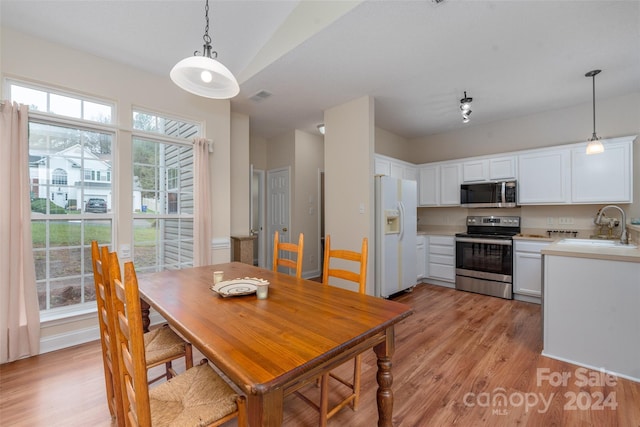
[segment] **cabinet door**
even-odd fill
[[[440,176],[441,181],[440,190],[440,205],[460,205],[460,194],[461,172],[461,166],[460,163],[441,165]]]
[[[375,158],[374,165],[375,176],[376,175],[380,175],[391,176],[391,162],[385,159],[377,158]]]
[[[608,144],[604,141],[605,151],[599,154],[587,155],[584,147],[575,148],[571,150],[571,198],[573,203],[605,203],[609,202],[628,203],[632,201],[631,184],[631,142]]]
[[[403,179],[404,168],[403,165],[397,163],[391,162],[390,167],[391,171],[391,175],[390,176],[395,178],[402,179]]]
[[[538,297],[541,297],[542,277],[542,265],[540,253],[526,252],[515,252],[514,261],[515,261],[514,272],[514,293]]]
[[[425,265],[426,257],[426,253],[425,236],[417,236],[416,253],[416,262],[417,280],[419,281],[426,276],[425,270],[426,264]]]
[[[419,204],[422,206],[437,206],[439,203],[439,166],[426,166],[420,168],[419,175]]]
[[[568,203],[570,198],[568,193],[569,167],[569,152],[567,148],[562,150],[546,150],[523,154],[518,156],[518,169],[519,173],[518,188],[518,194],[519,204],[561,204]]]
[[[463,182],[475,182],[484,181],[488,180],[489,176],[489,159],[484,159],[480,160],[468,161],[463,163]]]
[[[516,161],[515,156],[506,156],[508,157],[493,158],[489,160],[489,180],[516,179]]]

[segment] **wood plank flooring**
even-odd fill
[[[608,385],[597,371],[582,370],[577,366],[540,356],[542,347],[540,306],[516,301],[510,301],[429,285],[418,285],[413,291],[394,298],[415,308],[415,314],[401,323],[396,330],[396,352],[393,359],[394,426],[601,426],[640,427],[640,383],[618,378],[608,378]],[[0,366],[0,426],[112,426],[105,400],[100,348],[98,341]],[[363,358],[361,403],[357,411],[345,408],[329,421],[329,426],[369,427],[377,424],[375,364],[374,352],[366,352]],[[284,426],[317,426],[317,414],[293,394],[285,399]],[[553,383],[562,375],[570,375],[563,386]],[[319,392],[312,384],[305,392],[312,397]],[[234,427],[237,422],[231,421],[225,426]],[[184,368],[176,363],[179,372]]]

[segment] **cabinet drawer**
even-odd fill
[[[455,270],[453,265],[447,265],[437,264],[430,262],[429,265],[429,277],[445,280],[451,282],[455,282]]]
[[[443,246],[430,244],[429,247],[429,253],[431,256],[435,254],[438,255],[454,256],[454,247],[450,246]]]
[[[438,264],[449,265],[453,266],[454,264],[454,259],[452,256],[444,255],[435,255],[432,253],[430,253],[429,262]]]
[[[454,237],[450,236],[446,236],[430,235],[429,238],[429,243],[432,245],[450,246],[453,247],[455,242]]]
[[[542,242],[528,241],[524,241],[516,240],[514,243],[514,250],[517,252],[530,252],[539,253],[545,247],[552,243],[547,241]]]

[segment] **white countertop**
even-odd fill
[[[542,249],[542,254],[547,255],[552,255],[572,257],[596,259],[631,262],[640,263],[640,247],[631,248],[625,247],[588,246],[582,245],[562,244],[558,241]]]

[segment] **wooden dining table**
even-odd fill
[[[378,426],[392,426],[393,403],[391,361],[394,351],[394,325],[412,314],[412,308],[407,305],[272,271],[236,262],[143,274],[138,277],[141,298],[164,317],[169,324],[193,344],[247,396],[247,417],[249,426],[282,426],[284,396],[290,391],[349,360],[362,352],[373,349],[377,357],[377,384]],[[270,282],[267,299],[258,299],[255,294],[223,297],[212,290],[213,271],[223,271],[225,280],[248,277],[265,279]]]

